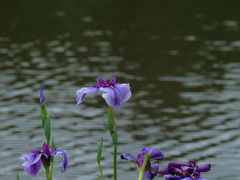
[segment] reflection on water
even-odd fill
[[[239,54],[240,40],[238,35],[240,18],[236,4],[229,4],[199,3],[198,6],[184,3],[166,4],[156,2],[148,3],[140,0],[126,3],[105,1],[101,3],[97,1],[86,1],[51,2],[48,7],[41,3],[33,2],[29,4],[16,2],[16,6],[20,8],[9,15],[12,6],[6,2],[4,7],[0,7],[0,14],[3,19],[0,26],[0,128],[1,146],[0,179],[15,179],[17,169],[27,179],[33,179],[24,173],[18,158],[32,148],[40,148],[44,135],[41,128],[39,101],[39,85],[44,80],[45,94],[53,125],[53,134],[60,149],[67,149],[70,167],[66,173],[60,174],[60,163],[56,163],[55,179],[95,179],[98,174],[96,159],[97,141],[104,135],[103,167],[104,173],[109,180],[112,176],[112,145],[107,131],[106,108],[104,100],[99,96],[88,96],[80,107],[76,107],[75,91],[81,87],[91,85],[99,77],[109,78],[116,77],[119,82],[130,82],[132,91],[132,99],[121,108],[116,109],[116,116],[119,128],[119,153],[126,152],[137,154],[143,145],[159,149],[166,155],[167,159],[161,163],[161,168],[169,161],[187,161],[191,159],[197,160],[199,164],[212,162],[213,167],[211,172],[202,176],[212,180],[224,179],[228,180],[237,179],[240,155],[239,107],[240,87],[240,65]],[[131,165],[119,159],[119,179],[136,179],[136,173]],[[44,171],[35,179],[41,179]]]

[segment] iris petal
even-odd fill
[[[34,154],[40,154],[41,152],[41,150],[35,149],[31,149],[30,152]]]
[[[143,180],[144,179],[150,180],[154,178],[155,176],[154,177],[150,171],[146,171],[143,176]]]
[[[198,166],[198,171],[201,172],[206,172],[210,171],[211,167],[211,164],[203,164],[205,165]]]
[[[119,84],[117,83],[110,87],[100,87],[100,91],[102,92],[102,96],[105,100],[107,104],[113,107],[118,107],[122,106],[124,102],[125,102],[131,97],[131,93],[129,84]]]
[[[123,84],[115,83],[114,85],[114,89],[115,89],[118,95],[119,99],[123,100],[121,101],[124,102],[128,101],[131,96],[131,93],[129,84]]]
[[[199,178],[186,177],[186,178],[180,180],[205,180],[207,179]]]
[[[144,158],[141,153],[139,155],[138,153],[137,159],[137,163],[141,169],[144,159]]]
[[[154,178],[157,174],[158,173],[159,165],[157,164],[155,165],[154,166],[150,168],[145,172],[143,177],[145,178],[143,179],[150,179],[150,180]]]
[[[158,171],[158,173],[165,175],[168,175],[169,173],[168,168],[168,164],[166,167]]]
[[[162,152],[158,150],[147,147],[143,147],[141,151],[142,155],[144,155],[144,156],[149,153],[151,153],[151,157],[150,161],[162,159],[161,160],[165,159],[164,158],[164,156]]]
[[[82,102],[83,98],[88,94],[95,94],[99,92],[99,88],[97,86],[93,86],[88,88],[85,87],[81,88],[82,89],[76,91],[77,99],[77,105],[79,106]]]
[[[105,100],[107,104],[113,107],[115,107],[118,100],[117,99],[116,93],[115,93],[113,88],[109,87],[100,87],[100,91],[102,92],[102,96]]]
[[[41,161],[41,154],[35,154],[30,156],[33,156],[31,158],[31,162],[28,163],[31,165],[32,165],[38,162],[39,161]],[[30,160],[30,159],[29,158],[29,160]]]
[[[48,157],[50,154],[50,150],[49,146],[45,141],[42,148],[44,155],[45,153]]]
[[[109,81],[109,84],[114,84],[116,82],[116,78],[115,77],[113,78]]]
[[[165,175],[164,178],[166,180],[182,180],[182,177],[181,176],[169,175]]]
[[[60,154],[62,155],[62,167],[61,172],[67,171],[66,170],[68,167],[68,162],[67,155],[65,150],[54,150],[51,152],[51,156],[56,156]]]
[[[42,167],[41,156],[41,154],[37,155],[25,155],[20,158],[23,166],[27,173],[28,173],[33,176],[35,176]]]
[[[156,177],[157,174],[159,169],[159,165],[157,164],[156,163],[153,167],[154,173]]]
[[[123,153],[122,155],[121,153],[121,157],[120,155],[121,159],[124,159],[130,161],[137,162],[137,160],[135,156],[131,154],[127,153]]]
[[[98,82],[97,80],[99,86],[102,87],[106,87],[107,86],[106,81],[102,78],[98,78]]]

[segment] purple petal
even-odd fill
[[[62,154],[62,167],[61,172],[67,171],[66,170],[68,167],[68,162],[67,155],[65,150],[54,150],[51,152],[51,156],[56,156],[60,154]]]
[[[34,154],[40,154],[41,152],[41,150],[33,149],[31,149],[30,152]]]
[[[113,107],[117,107],[115,106],[118,105],[120,100],[118,99],[116,93],[115,93],[113,88],[109,87],[100,87],[100,91],[102,92],[102,96],[105,100],[107,104]]]
[[[144,156],[140,153],[139,155],[138,153],[137,162],[138,166],[141,168],[144,161]],[[151,163],[152,162],[148,161],[146,167],[145,166],[145,171],[149,169],[151,167]]]
[[[150,180],[154,178],[155,177],[150,171],[146,171],[143,176],[143,179],[145,180],[146,179]]]
[[[122,99],[123,103],[124,102],[128,101],[131,96],[131,93],[129,84],[123,84],[115,83],[114,85],[114,89],[116,89],[116,93],[117,92],[120,99]]]
[[[153,167],[154,173],[156,177],[157,174],[159,169],[159,165],[157,164],[156,163]]]
[[[165,175],[168,175],[169,173],[168,168],[168,164],[166,167],[158,171],[158,173]]]
[[[176,174],[180,174],[178,175],[182,174],[182,167],[185,169],[187,169],[187,166],[188,168],[189,166],[188,170],[189,169],[191,168],[192,170],[191,166],[190,168],[189,165],[190,164],[182,163],[174,162],[170,162],[167,167],[166,167],[158,172],[161,174],[169,174],[173,175]]]
[[[197,171],[202,172],[206,172],[210,171],[211,167],[211,164],[203,164],[205,165],[198,166]]]
[[[25,155],[20,158],[22,163],[22,165],[26,171],[28,173],[33,176],[35,176],[42,167],[41,156],[41,154],[37,155],[38,156],[34,155]]]
[[[33,165],[39,161],[41,161],[41,154],[36,154],[38,155],[33,154],[35,155],[32,155],[31,160],[33,162],[29,162],[30,165]]]
[[[165,175],[164,178],[166,180],[182,180],[182,177],[181,176],[169,175]]]
[[[145,172],[143,177],[145,178],[143,179],[150,179],[150,180],[154,178],[157,174],[158,173],[159,165],[157,164],[155,165],[153,165],[155,166],[150,168]]]
[[[196,179],[200,177],[200,172],[196,171],[194,171],[192,175],[192,177],[196,177],[194,178]],[[186,174],[185,177],[188,177]]]
[[[155,160],[159,160],[159,159],[163,160],[164,158],[164,157],[163,153],[158,150],[147,147],[143,147],[141,151],[141,154],[145,156],[146,154],[150,153],[151,155],[150,161],[151,159],[151,161]]]
[[[179,174],[181,173],[181,175],[184,171],[184,176],[187,177],[192,176],[190,175],[194,172],[194,168],[193,167],[185,166],[181,166],[181,171],[180,168],[178,172],[177,169],[179,168],[176,168],[176,173]],[[198,171],[197,173],[199,174]]]
[[[137,160],[135,156],[131,154],[127,153],[123,153],[122,155],[121,153],[121,157],[120,155],[121,159],[124,159],[130,161],[137,162]]]
[[[47,156],[47,158],[50,154],[50,150],[49,146],[45,141],[42,148],[43,150],[43,154],[46,154]]]
[[[189,161],[189,166],[192,167],[196,167],[196,164],[194,160],[190,160],[192,161]]]
[[[87,87],[81,88],[82,89],[76,91],[77,99],[77,105],[79,106],[82,102],[83,98],[88,94],[95,94],[99,92],[99,88],[96,86],[91,86],[93,87],[85,88]]]
[[[107,104],[113,107],[118,107],[122,106],[124,102],[125,102],[131,97],[131,93],[130,89],[129,84],[119,84],[117,83],[110,87],[100,87],[100,91],[102,92],[102,96],[105,100]]]
[[[181,180],[207,180],[202,178],[197,178],[187,177]]]
[[[115,84],[116,80],[115,76],[114,78],[112,78],[109,82],[109,84]]]
[[[182,169],[180,168],[183,166],[180,166],[181,163],[172,162],[168,164],[168,170],[169,174],[173,175],[177,174],[178,175],[182,175],[183,173]],[[184,167],[186,167],[185,165]]]
[[[137,161],[137,163],[141,169],[142,163],[143,165],[144,157],[141,155],[143,154],[138,154]]]
[[[43,83],[41,83],[40,88],[40,104],[41,106],[44,105],[45,101],[45,98],[43,92]]]
[[[98,78],[98,86],[101,87],[106,87],[107,86],[106,81],[102,78]]]

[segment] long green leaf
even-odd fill
[[[55,146],[54,137],[53,135],[52,137],[51,150],[54,150]]]
[[[97,160],[99,167],[100,172],[101,174],[102,180],[104,180],[103,172],[102,171],[101,162],[102,148],[103,138],[102,138],[99,143],[98,146],[97,156]]]
[[[18,172],[17,173],[17,180],[21,180],[20,179]]]
[[[100,163],[101,162],[102,148],[103,138],[102,138],[98,145],[97,158],[97,162]]]
[[[51,124],[49,116],[48,118],[47,116],[46,121],[44,127],[45,131],[45,135],[47,142],[48,145],[50,143],[51,131]]]

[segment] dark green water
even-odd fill
[[[53,132],[59,149],[67,149],[69,158],[69,169],[65,174],[60,173],[61,158],[57,159],[54,179],[95,180],[99,174],[96,161],[97,141],[104,135],[103,169],[106,179],[112,179],[112,151],[111,140],[107,131],[106,104],[100,96],[88,96],[80,107],[76,107],[75,91],[84,86],[90,86],[99,77],[109,78],[116,77],[119,83],[130,83],[132,92],[131,100],[120,108],[116,109],[116,117],[119,128],[119,153],[126,152],[137,154],[144,145],[162,150],[167,159],[160,164],[161,168],[171,161],[185,162],[192,159],[197,160],[199,164],[212,163],[212,171],[202,175],[209,180],[239,180],[240,142],[240,27],[239,1],[165,1],[159,0],[145,1],[141,0],[117,1],[103,0],[33,1],[11,1],[1,0],[0,5],[0,166],[0,179],[16,179],[16,170],[26,179],[34,179],[23,172],[19,158],[22,154],[27,154],[29,149],[40,148],[44,137],[41,127],[39,103],[39,84],[44,81],[48,110],[52,120]],[[137,172],[132,164],[119,160],[119,179],[137,179]],[[44,175],[42,170],[35,179],[43,179]]]

